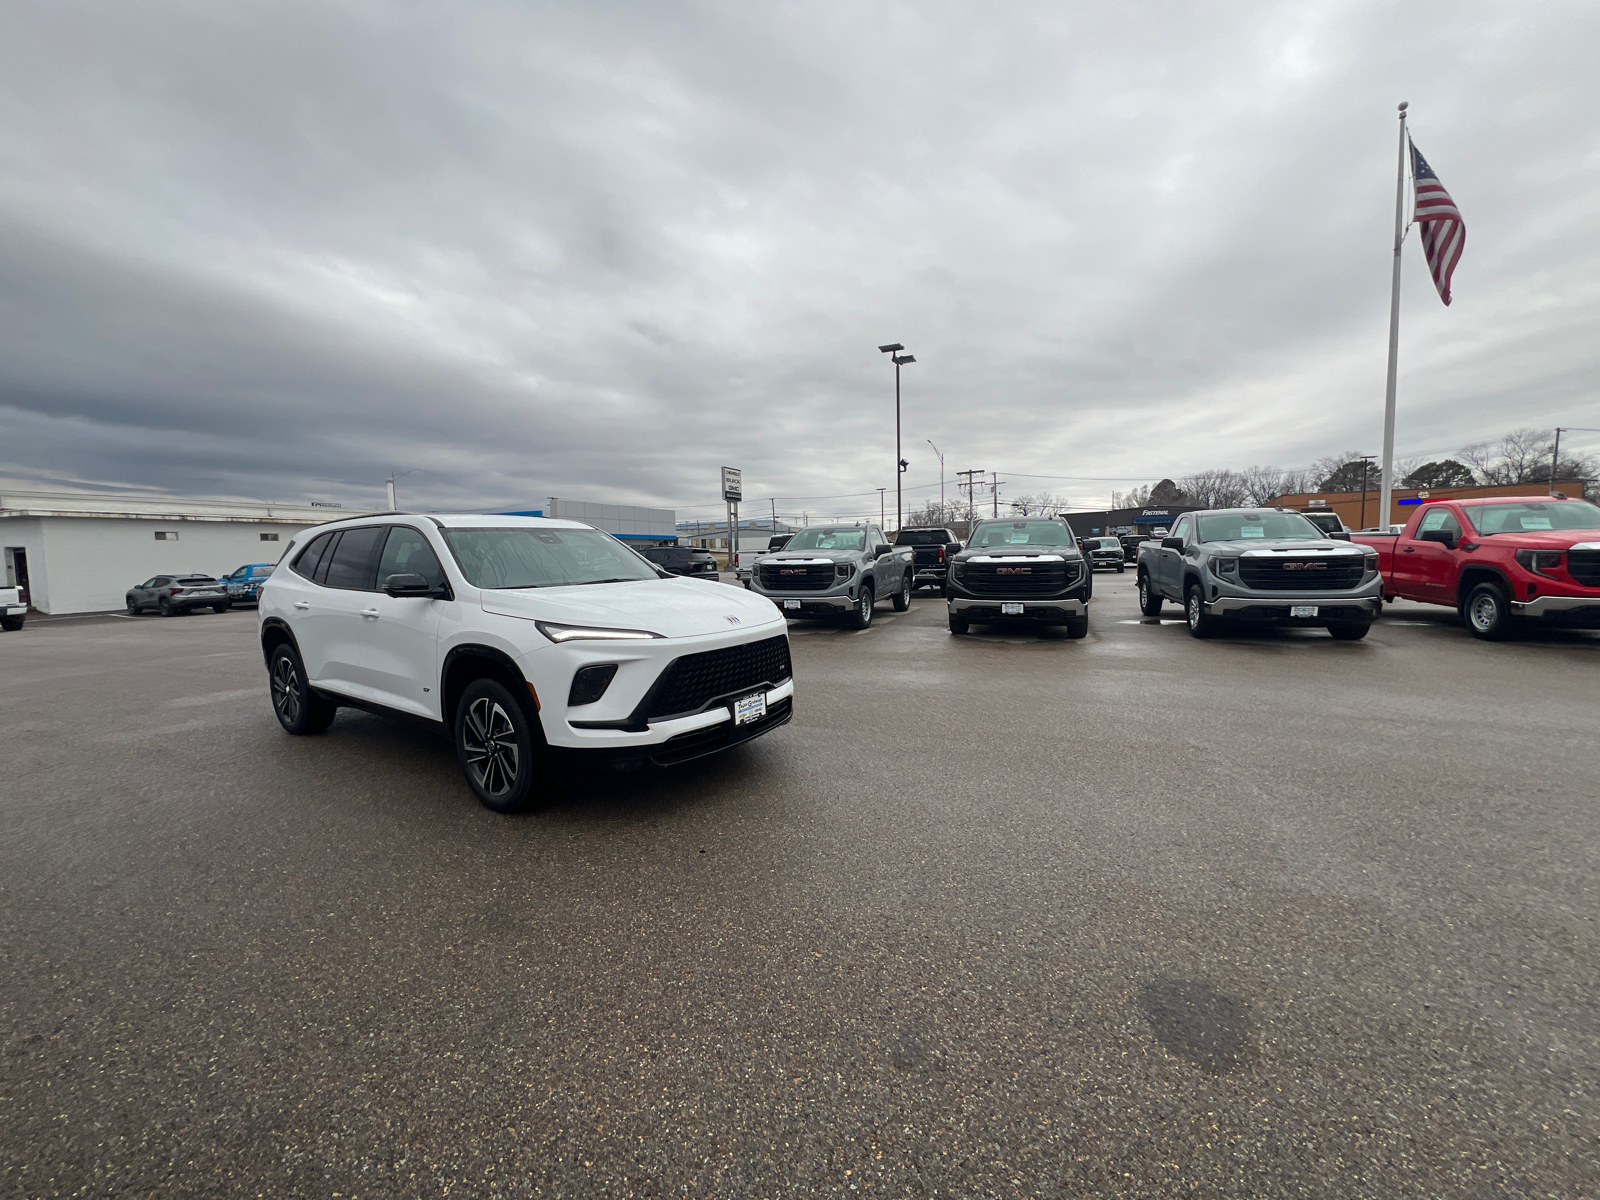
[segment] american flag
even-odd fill
[[[1422,243],[1433,280],[1443,303],[1447,306],[1451,303],[1451,278],[1464,250],[1465,226],[1459,210],[1413,141],[1410,146],[1413,162],[1413,174],[1415,189],[1415,206],[1413,219],[1419,226]]]

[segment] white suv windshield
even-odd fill
[[[444,536],[463,574],[472,585],[486,589],[513,589],[633,581],[659,578],[654,568],[608,534],[590,529],[501,528],[444,529]]]

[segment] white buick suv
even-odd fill
[[[548,793],[554,758],[572,752],[619,765],[682,762],[759,736],[790,720],[793,686],[785,618],[769,601],[737,588],[667,574],[608,534],[574,521],[506,516],[388,514],[318,525],[297,535],[260,591],[259,629],[276,716],[291,735],[326,731],[340,705],[437,722],[452,734],[466,778],[481,802],[500,813],[526,809]]]

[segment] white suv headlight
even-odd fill
[[[665,636],[650,631],[576,626],[537,621],[536,628],[553,642],[560,643],[579,640],[594,640],[607,641],[660,639]]]

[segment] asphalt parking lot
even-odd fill
[[[664,772],[577,780],[558,804],[531,817],[498,818],[473,801],[447,742],[347,709],[323,738],[289,739],[273,721],[251,613],[45,622],[0,637],[0,925],[3,935],[0,1193],[9,1196],[903,1196],[1578,1197],[1600,1195],[1600,1034],[1594,693],[1600,634],[1552,634],[1499,645],[1471,640],[1446,613],[1401,604],[1359,644],[1308,631],[1195,642],[1181,625],[1140,619],[1131,574],[1099,576],[1088,639],[992,630],[954,639],[933,597],[861,631],[795,625],[796,714],[792,725],[729,754]]]

